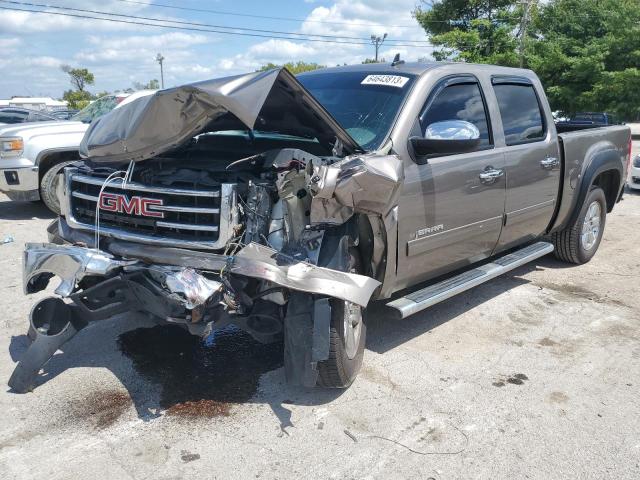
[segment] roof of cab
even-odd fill
[[[398,74],[405,73],[419,76],[429,70],[446,65],[450,64],[450,62],[407,62],[394,65],[390,63],[374,63],[349,65],[325,68],[302,73],[299,76],[313,75],[314,74],[336,72],[374,72],[382,74]]]
[[[460,65],[460,62],[433,62],[413,62],[399,63],[395,65],[391,63],[376,63],[349,65],[325,68],[323,68],[299,74],[300,77],[310,75],[314,75],[328,73],[351,72],[386,74],[405,74],[419,76],[435,69],[453,65]],[[488,70],[497,74],[507,74],[520,75],[529,77],[534,74],[531,70],[485,64],[461,63],[473,71],[486,71]]]

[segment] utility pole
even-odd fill
[[[520,64],[520,68],[523,68],[524,64],[525,43],[529,18],[529,10],[531,6],[536,0],[524,0],[522,3],[524,7],[524,11],[520,28],[520,39],[519,50]]]
[[[158,53],[155,59],[159,64],[160,65],[161,77],[161,88],[164,89],[164,85],[163,68],[163,62],[165,58],[159,53]]]
[[[384,33],[382,37],[374,35],[371,35],[371,44],[375,46],[375,62],[378,62],[379,50],[380,47],[386,38],[388,33]]]

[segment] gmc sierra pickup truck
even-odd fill
[[[39,301],[31,311],[29,335],[33,340],[8,383],[18,393],[33,389],[40,369],[60,346],[87,325],[127,311],[145,311],[160,321],[179,325],[202,337],[233,324],[263,343],[284,340],[285,375],[292,384],[349,387],[361,367],[366,335],[366,307],[373,301],[386,302],[390,318],[408,316],[553,251],[563,261],[581,265],[593,257],[602,238],[606,216],[620,200],[630,157],[631,133],[625,125],[557,132],[540,80],[529,70],[458,63],[394,63],[322,69],[296,77],[282,69],[193,83],[140,98],[93,121],[79,148],[85,161],[66,167],[57,188],[62,214],[49,228],[50,243],[27,244],[24,255],[24,289],[27,294],[43,290],[54,275],[60,278],[55,296]]]

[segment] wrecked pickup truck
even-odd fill
[[[160,321],[179,325],[201,337],[232,324],[264,343],[283,340],[287,381],[307,386],[348,387],[361,367],[366,335],[365,307],[373,300],[386,300],[390,318],[403,318],[553,251],[559,259],[578,264],[591,260],[601,240],[606,215],[620,199],[630,153],[630,129],[618,126],[557,132],[539,80],[532,71],[480,65],[435,63],[406,64],[397,60],[393,63],[324,69],[294,77],[284,69],[206,81],[163,90],[95,119],[81,143],[83,161],[66,168],[57,186],[62,214],[49,228],[50,244],[27,244],[24,256],[24,290],[28,294],[44,290],[52,277],[60,277],[56,295],[38,302],[30,313],[32,343],[8,383],[17,392],[33,389],[40,369],[63,343],[89,324],[129,311],[143,311]]]

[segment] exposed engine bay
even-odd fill
[[[309,386],[316,384],[318,363],[329,359],[330,323],[338,310],[352,329],[361,328],[361,312],[382,283],[387,261],[386,234],[395,230],[395,213],[402,177],[402,166],[399,158],[384,151],[345,155],[337,138],[330,146],[315,139],[276,133],[264,134],[250,130],[203,133],[152,156],[148,147],[141,148],[149,158],[127,162],[119,155],[90,158],[66,169],[57,187],[62,216],[49,227],[50,244],[28,244],[25,249],[24,286],[26,294],[43,290],[53,276],[61,279],[56,294],[33,307],[30,333],[36,339],[8,382],[17,392],[31,390],[38,372],[59,346],[88,324],[129,311],[143,311],[162,322],[179,324],[194,334],[204,336],[231,323],[251,334],[257,341],[270,342],[285,337],[285,370],[289,382]],[[116,115],[130,114],[124,106]],[[135,101],[129,110],[141,110]],[[90,130],[82,143],[92,139]]]

